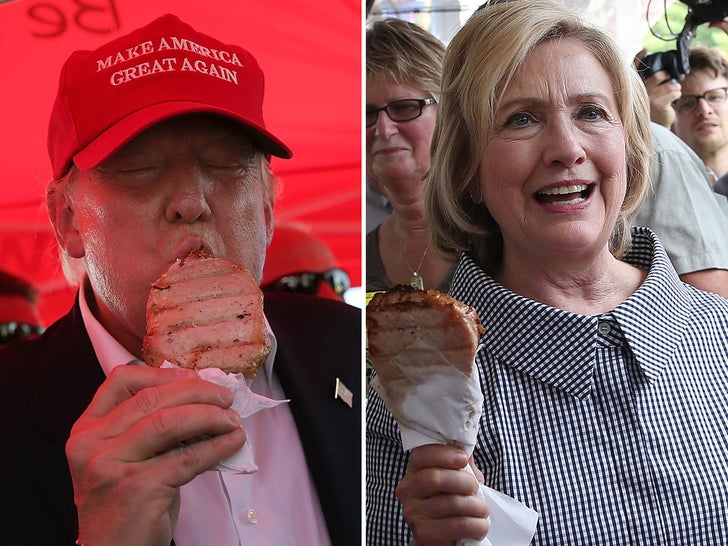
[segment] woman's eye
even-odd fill
[[[509,117],[506,125],[516,127],[524,127],[529,125],[532,120],[533,122],[533,117],[527,113],[519,112]]]
[[[419,105],[401,104],[390,104],[389,108],[392,114],[399,118],[413,116],[417,111]]]
[[[579,113],[581,118],[592,121],[606,118],[605,111],[601,108],[597,106],[590,105],[581,108]]]

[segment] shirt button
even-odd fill
[[[604,322],[600,322],[598,325],[598,332],[603,335],[605,335],[609,334],[611,330],[611,326],[608,323]]]
[[[258,521],[258,515],[256,511],[256,510],[251,508],[251,509],[246,510],[246,517],[247,519],[250,524],[255,525]]]

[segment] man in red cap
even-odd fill
[[[350,281],[347,273],[338,267],[335,256],[324,240],[316,235],[304,225],[291,222],[277,225],[267,253],[261,285],[264,292],[296,292],[344,301],[344,294],[350,287]]]
[[[292,152],[265,126],[262,111],[264,76],[256,61],[245,49],[203,35],[174,16],[166,15],[93,51],[74,52],[64,65],[49,128],[48,145],[54,176],[47,190],[47,204],[66,272],[80,287],[73,309],[36,340],[5,345],[0,351],[2,412],[10,426],[5,436],[12,439],[0,456],[5,543],[17,545],[60,544],[110,545],[295,544],[299,545],[356,544],[360,542],[360,313],[341,302],[288,294],[265,296],[265,314],[274,350],[249,386],[254,393],[291,402],[261,411],[241,421],[228,390],[200,379],[191,370],[151,368],[143,365],[141,349],[146,327],[145,307],[151,285],[172,263],[199,249],[245,266],[259,283],[272,232],[276,180],[269,166],[270,155],[288,159]],[[252,441],[258,472],[250,474],[208,471]]]

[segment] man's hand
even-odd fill
[[[170,545],[180,506],[179,488],[199,474],[211,468],[240,449],[245,441],[245,432],[240,426],[239,414],[229,408],[233,396],[227,389],[197,378],[193,370],[159,369],[140,366],[117,366],[100,387],[90,405],[74,425],[66,447],[79,517],[80,541],[87,546],[137,545]],[[201,437],[205,439],[181,446],[180,442]]]
[[[681,97],[681,84],[671,79],[667,71],[661,70],[653,74],[644,81],[649,98],[650,106],[650,116],[652,121],[661,125],[669,129],[672,125],[675,119],[676,113],[672,105],[673,102]]]
[[[676,113],[672,107],[672,103],[681,97],[681,85],[671,78],[670,74],[665,70],[660,70],[651,75],[647,78],[643,78],[649,99],[650,105],[650,117],[652,121],[670,129],[675,119]],[[634,68],[639,70],[643,58],[649,54],[643,48],[635,57],[633,61]]]
[[[464,452],[452,446],[438,445],[419,446],[412,450],[406,474],[396,489],[396,494],[403,507],[404,518],[415,536],[410,546],[423,546],[452,545],[452,543],[463,538],[484,539],[489,529],[489,508],[487,502],[478,493],[478,479],[464,470],[469,461]],[[477,472],[481,480],[482,475]]]

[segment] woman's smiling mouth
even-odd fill
[[[591,191],[591,186],[587,184],[576,184],[570,185],[555,186],[548,189],[537,192],[535,196],[538,202],[545,205],[555,205],[562,206],[575,205],[583,202],[588,198]]]

